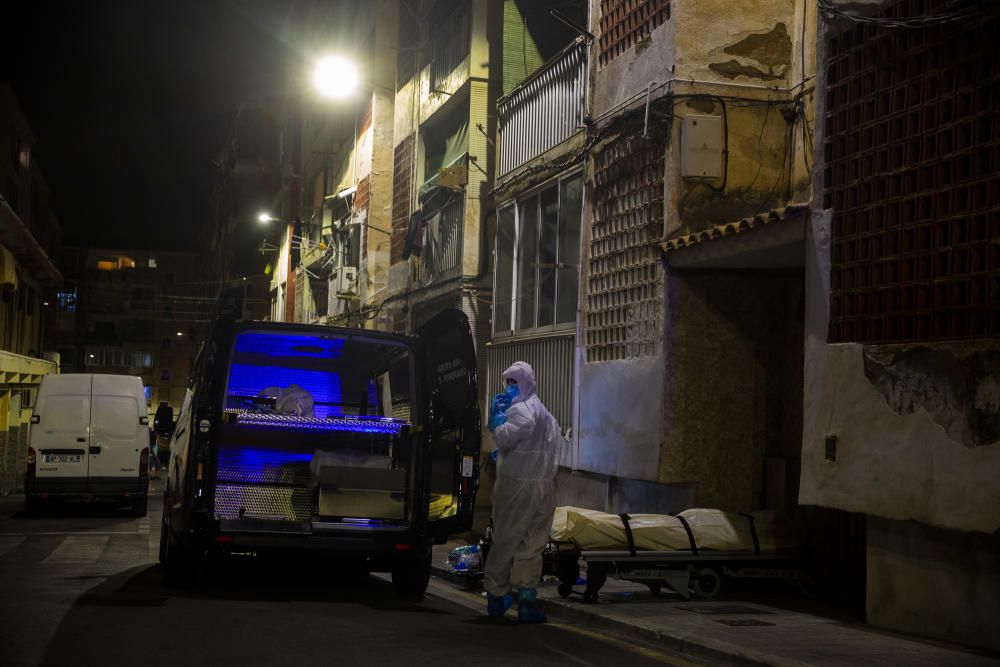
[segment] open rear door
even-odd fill
[[[468,318],[461,311],[450,309],[442,312],[418,329],[420,376],[423,380],[426,436],[425,465],[429,492],[427,517],[434,539],[443,540],[450,535],[469,530],[472,525],[474,504],[479,481],[480,415],[477,399],[476,355]]]

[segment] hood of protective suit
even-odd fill
[[[519,361],[513,364],[502,374],[505,381],[509,378],[517,381],[519,392],[518,396],[514,398],[513,403],[523,402],[535,394],[536,389],[534,372],[531,366],[527,362]]]

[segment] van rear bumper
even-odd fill
[[[26,496],[69,497],[140,497],[148,495],[149,477],[130,477],[126,478],[114,477],[28,477],[25,483]]]
[[[286,530],[249,530],[238,521],[223,521],[201,534],[202,545],[212,551],[224,553],[229,552],[254,552],[318,554],[331,558],[369,558],[375,562],[388,563],[396,560],[418,558],[429,554],[430,540],[408,527],[402,526],[389,528],[361,530],[353,529],[331,529],[315,523],[309,531],[309,522],[290,523]]]

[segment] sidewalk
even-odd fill
[[[600,627],[619,634],[662,643],[670,649],[738,664],[779,666],[876,664],[928,666],[933,665],[998,667],[1000,660],[959,648],[890,634],[869,627],[753,602],[753,596],[730,596],[722,600],[685,600],[669,591],[654,597],[646,587],[609,578],[596,604],[585,604],[579,594],[563,600],[558,594],[555,583],[543,583],[539,588],[539,606],[554,618]],[[443,579],[455,580],[445,566],[448,554],[459,542],[434,547],[434,573]]]

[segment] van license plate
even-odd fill
[[[80,455],[64,455],[48,454],[44,456],[44,463],[78,463],[82,460]]]

